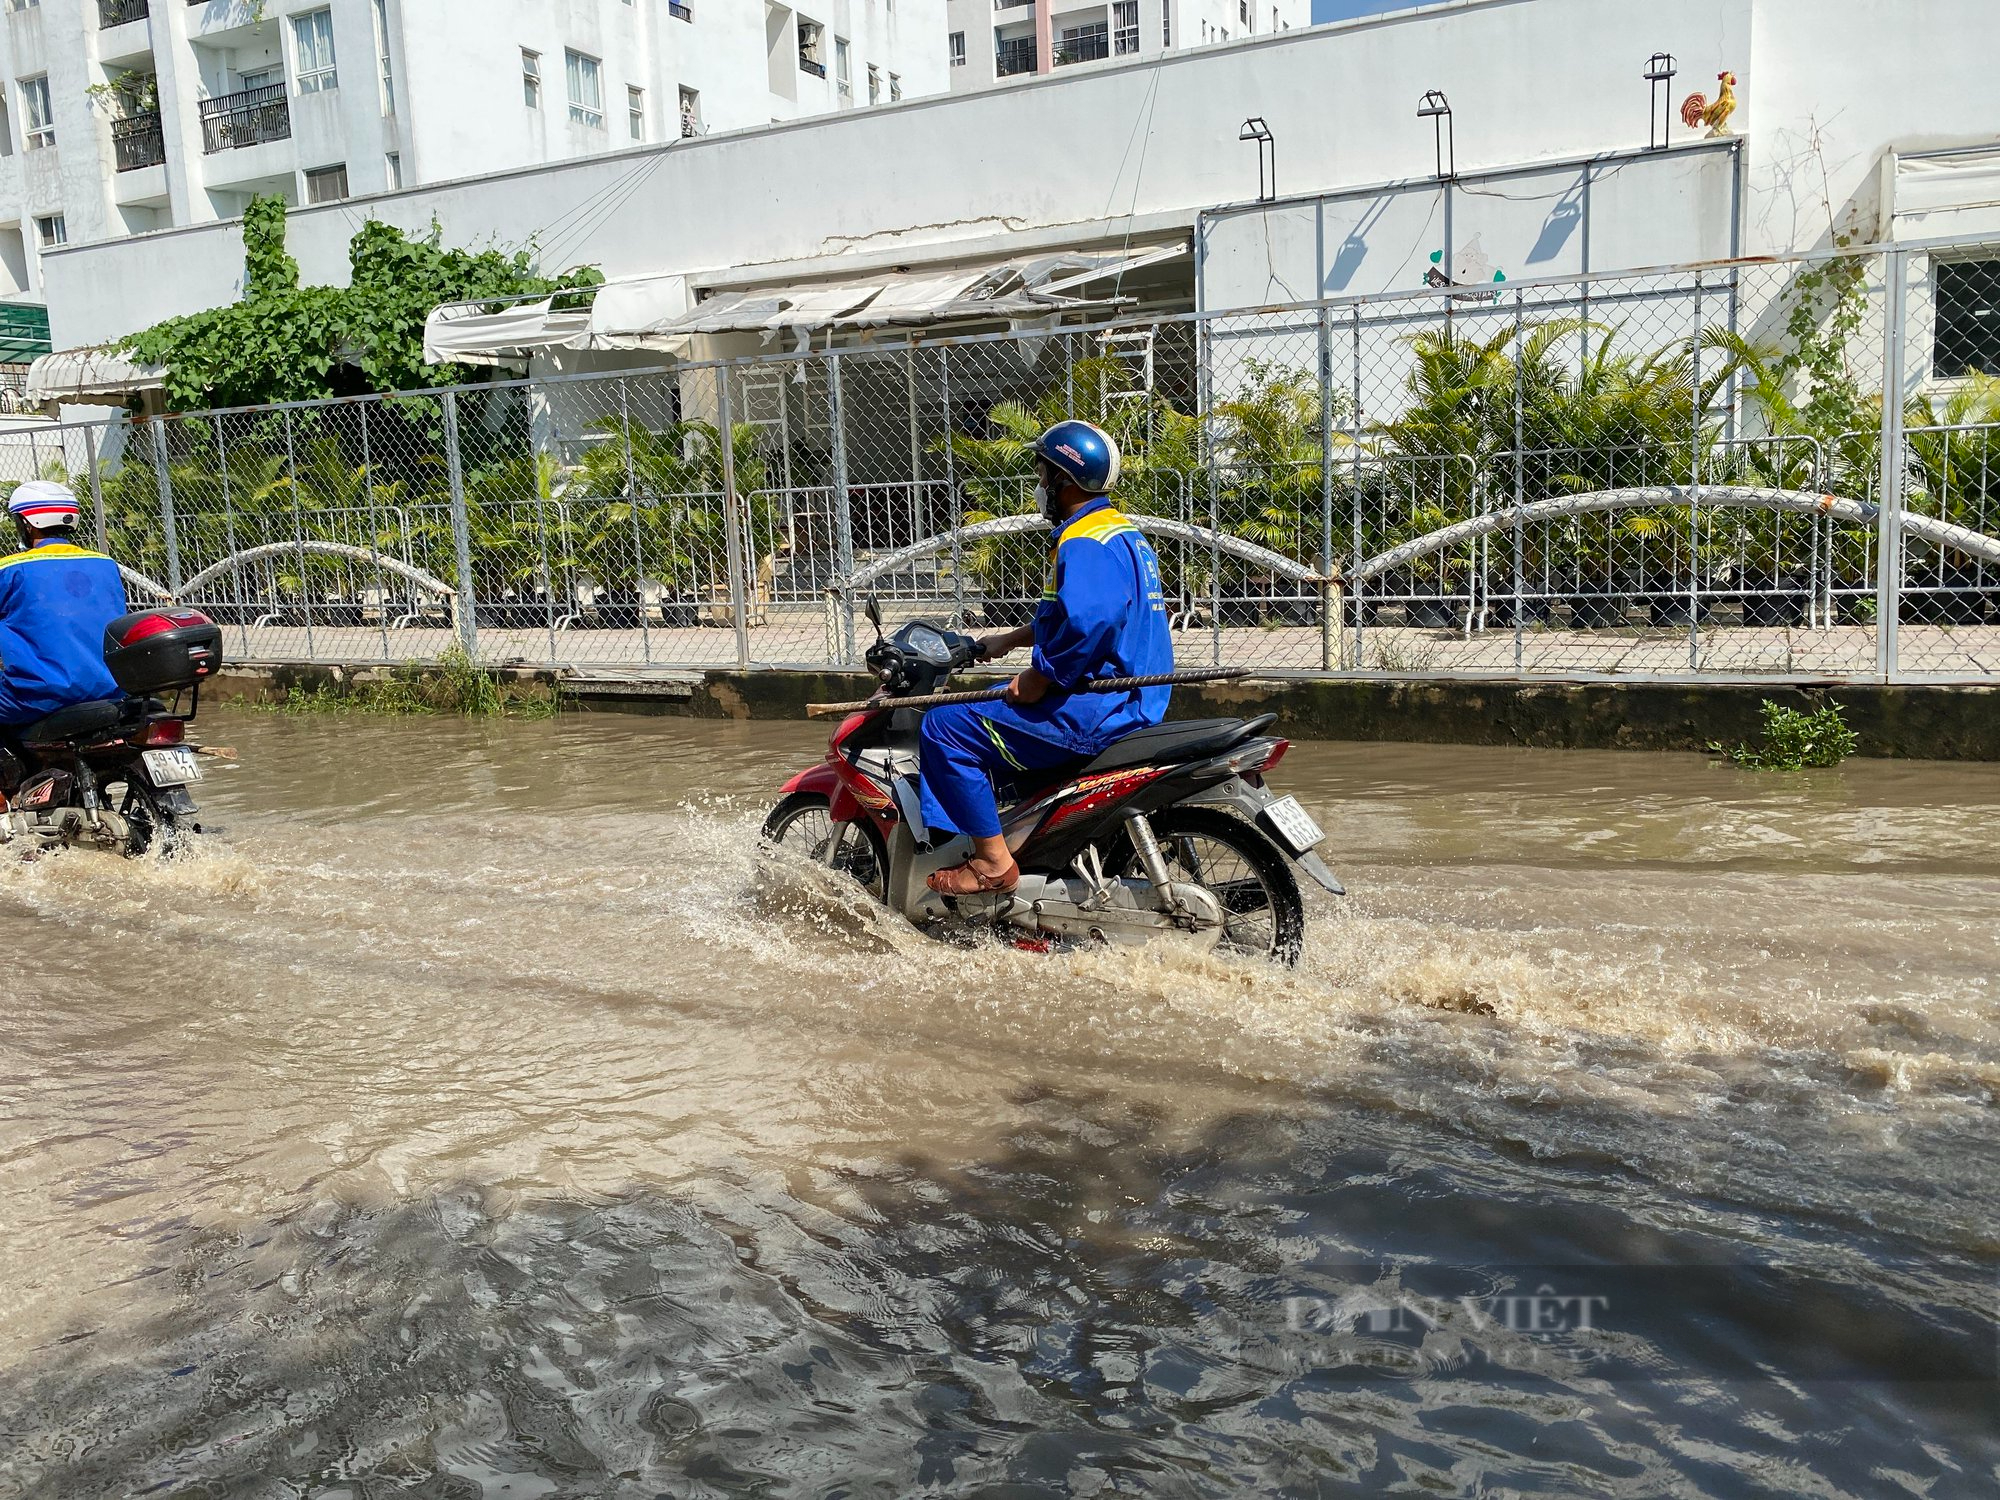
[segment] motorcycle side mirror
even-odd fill
[[[874,630],[879,641],[883,636],[883,616],[877,596],[872,593],[865,598],[864,611]]]

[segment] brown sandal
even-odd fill
[[[948,897],[961,897],[987,893],[1006,894],[1017,888],[1020,876],[1018,866],[1010,859],[1007,870],[998,876],[983,875],[968,861],[957,866],[934,871],[927,879],[927,884],[932,891]]]

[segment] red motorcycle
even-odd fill
[[[153,849],[170,854],[200,829],[190,786],[203,779],[203,768],[185,734],[198,709],[200,685],[222,666],[221,631],[198,610],[156,607],[117,617],[104,631],[105,661],[121,692],[119,697],[71,705],[29,725],[0,733],[0,846],[22,841],[28,849],[85,846],[137,856]]]
[[[898,700],[925,695],[977,658],[974,638],[914,620],[884,639],[879,608],[871,598],[867,610],[878,634],[865,663],[882,686],[876,703],[843,719],[833,734],[824,761],[790,779],[762,831],[770,843],[846,873],[921,929],[940,932],[988,929],[1038,948],[1055,942],[1142,943],[1163,937],[1289,963],[1296,963],[1304,937],[1304,912],[1294,864],[1335,895],[1345,890],[1315,852],[1325,834],[1293,797],[1275,795],[1264,782],[1290,744],[1265,732],[1276,716],[1171,722],[1129,734],[1095,757],[1041,775],[1042,784],[1011,789],[1016,799],[1002,810],[1002,831],[1022,873],[1015,891],[949,899],[927,888],[928,874],[966,859],[970,842],[961,836],[933,840],[925,827],[919,798],[918,709],[898,706]]]

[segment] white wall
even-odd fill
[[[874,266],[1193,223],[1199,209],[1255,196],[1256,154],[1236,137],[1245,116],[1264,115],[1277,135],[1279,188],[1289,194],[1431,175],[1432,131],[1414,112],[1425,88],[1446,89],[1454,106],[1460,169],[1581,157],[1646,144],[1648,89],[1638,75],[1655,49],[1680,56],[1676,98],[1728,66],[1739,75],[1748,164],[1745,254],[1819,244],[1827,230],[1820,198],[1844,208],[1874,192],[1875,163],[1896,143],[2000,132],[1989,85],[2000,64],[1991,0],[1925,0],[1934,25],[1915,29],[1892,0],[1667,0],[1645,7],[1591,0],[1463,0],[1414,12],[1181,53],[1137,66],[1081,67],[979,91],[452,185],[295,215],[291,243],[310,279],[342,278],[346,243],[363,211],[419,231],[436,215],[453,244],[540,242],[549,268],[587,260],[613,275],[684,270],[706,285],[760,265]],[[237,295],[241,253],[233,227],[173,232],[51,255],[45,262],[57,345],[95,342]]]

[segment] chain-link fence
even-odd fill
[[[95,539],[128,567],[133,592],[194,602],[225,623],[233,656],[258,661],[405,662],[461,646],[483,662],[636,673],[663,667],[852,665],[867,642],[862,601],[979,629],[1028,621],[1043,590],[1048,536],[1034,521],[1028,440],[1072,413],[1109,427],[1127,457],[1118,499],[1159,550],[1181,660],[1284,672],[1985,679],[2000,671],[2000,378],[2000,248],[1969,244],[1472,288],[1286,308],[843,349],[97,426],[0,433],[0,481],[58,473],[90,497]]]

